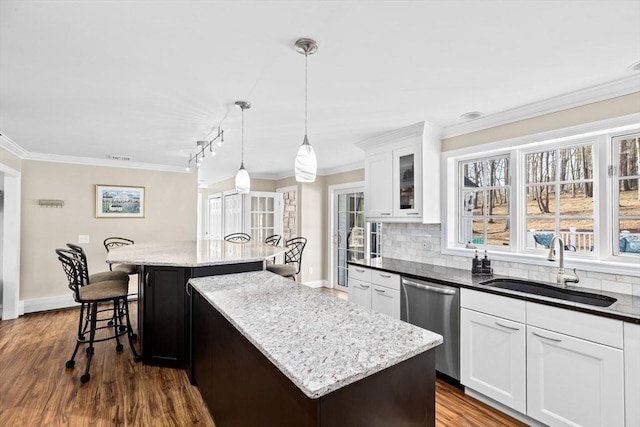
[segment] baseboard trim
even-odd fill
[[[306,282],[302,283],[302,284],[311,288],[329,287],[328,284],[329,283],[325,280],[319,280],[317,281]]]
[[[29,299],[20,301],[20,314],[32,313],[36,312],[54,310],[79,306],[79,304],[75,302],[71,295],[63,295],[65,296],[48,297]]]

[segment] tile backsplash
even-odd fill
[[[469,257],[442,255],[441,250],[441,226],[437,224],[393,223],[384,223],[382,229],[382,255],[386,257],[469,270],[471,262]],[[640,296],[640,278],[631,276],[596,272],[577,269],[580,280],[579,286],[587,288]],[[554,283],[558,266],[554,263],[547,266],[492,260],[492,265],[495,274],[506,275],[513,277]]]

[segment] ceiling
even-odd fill
[[[311,37],[319,42],[319,51],[308,58],[309,94],[308,136],[316,151],[320,173],[346,169],[362,163],[363,153],[353,143],[427,119],[445,128],[461,123],[460,114],[477,110],[489,115],[634,75],[628,67],[640,60],[640,1],[515,1],[475,0],[437,1],[150,1],[0,1],[0,132],[22,150],[25,158],[60,159],[74,157],[112,163],[108,155],[131,157],[130,163],[184,170],[198,140],[210,139],[219,125],[225,132],[225,141],[215,157],[206,159],[198,178],[209,183],[234,176],[240,162],[241,111],[232,105],[238,100],[247,100],[254,106],[245,112],[245,166],[253,177],[291,177],[294,158],[304,133],[304,57],[292,48],[297,37]]]

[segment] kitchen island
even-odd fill
[[[442,336],[300,285],[266,271],[190,279],[192,311],[193,378],[218,426],[433,426],[435,421],[435,347],[442,343]]]
[[[110,250],[107,256],[107,262],[111,264],[132,264],[138,266],[138,336],[141,348],[143,364],[190,369],[190,344],[188,340],[190,335],[190,301],[185,289],[189,278],[243,272],[263,270],[265,261],[284,252],[284,248],[252,242],[241,243],[216,240],[189,240],[187,241],[164,241],[133,244]]]

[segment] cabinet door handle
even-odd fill
[[[145,284],[149,287],[151,286],[150,279],[149,281],[150,277],[150,273],[147,273],[145,279]]]
[[[420,212],[410,212],[408,213],[406,214],[408,215],[420,215]]]
[[[557,339],[544,336],[539,334],[535,332],[532,332],[532,334],[538,337],[548,340],[556,342],[560,342],[562,341],[561,339]]]
[[[380,213],[381,216],[389,216],[392,214],[390,213]]]
[[[497,322],[494,323],[497,325],[497,326],[511,330],[515,330],[516,331],[521,330],[518,328],[512,327],[501,324]]]
[[[361,289],[368,289],[370,286],[359,285]]]
[[[374,288],[375,291],[381,293],[385,293],[385,290]]]
[[[357,272],[363,273],[366,271],[363,269],[354,268]]]
[[[390,278],[392,277],[391,275],[387,275],[380,273],[379,272],[379,276],[382,277],[386,278]]]

